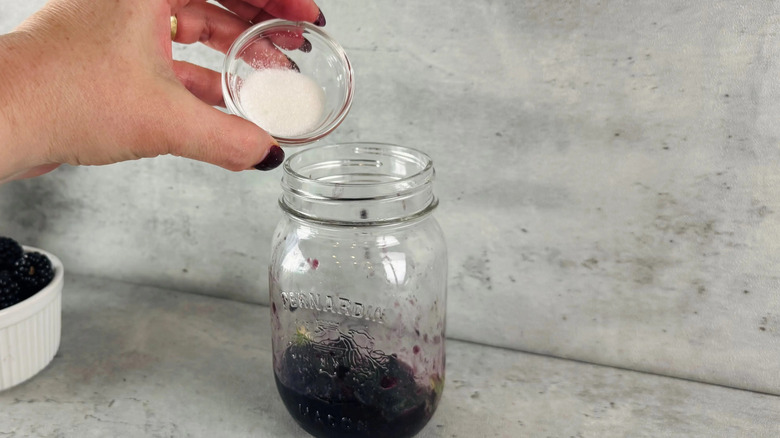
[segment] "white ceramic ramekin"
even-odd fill
[[[21,383],[34,376],[51,362],[60,345],[61,331],[61,294],[63,286],[64,270],[62,263],[55,255],[40,249],[24,246],[25,252],[36,251],[48,256],[56,273],[50,284],[28,299],[0,311],[0,391]]]

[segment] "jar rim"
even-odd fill
[[[309,148],[291,155],[285,162],[281,184],[283,191],[279,202],[283,210],[307,220],[365,225],[373,225],[411,220],[426,215],[439,204],[431,189],[435,175],[432,157],[417,149],[390,143],[370,142],[348,142]]]
[[[432,178],[434,172],[433,161],[429,155],[417,149],[392,143],[378,142],[345,142],[314,147],[296,152],[288,157],[283,166],[284,176],[303,182],[311,181],[326,187],[336,187],[363,186],[367,183],[325,181],[318,179],[314,179],[303,174],[293,167],[301,158],[315,150],[326,152],[338,149],[351,149],[356,153],[362,148],[395,152],[396,156],[404,155],[408,158],[412,158],[420,164],[418,172],[392,180],[371,182],[371,186],[390,186],[413,181],[423,176]]]

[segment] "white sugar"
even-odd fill
[[[292,69],[272,68],[256,70],[247,75],[239,92],[241,104],[248,118],[253,122],[275,136],[290,137],[303,134],[315,128],[319,123],[324,111],[324,91],[309,77]]]

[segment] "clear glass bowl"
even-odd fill
[[[310,131],[294,136],[279,135],[269,130],[282,146],[304,145],[322,138],[332,132],[344,119],[350,110],[355,86],[352,66],[344,50],[339,44],[320,28],[308,22],[294,22],[275,19],[260,23],[248,29],[237,38],[229,49],[225,58],[222,73],[222,90],[227,109],[238,116],[251,120],[241,97],[240,90],[248,75],[259,69],[297,66],[301,73],[312,79],[324,92],[324,110],[319,120]],[[309,41],[311,49],[306,51],[308,44],[303,41]]]

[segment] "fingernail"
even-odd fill
[[[312,44],[311,43],[308,39],[304,38],[304,40],[302,44],[299,48],[300,51],[307,53],[311,52],[312,48]]]
[[[275,145],[270,148],[265,158],[261,162],[254,166],[256,170],[267,171],[272,170],[282,164],[285,158],[285,154],[281,147]]]
[[[325,18],[321,10],[320,10],[319,14],[316,20],[312,23],[320,27],[325,26],[326,22]]]
[[[298,65],[288,56],[287,56],[290,66],[290,68],[300,73],[300,69]]]

